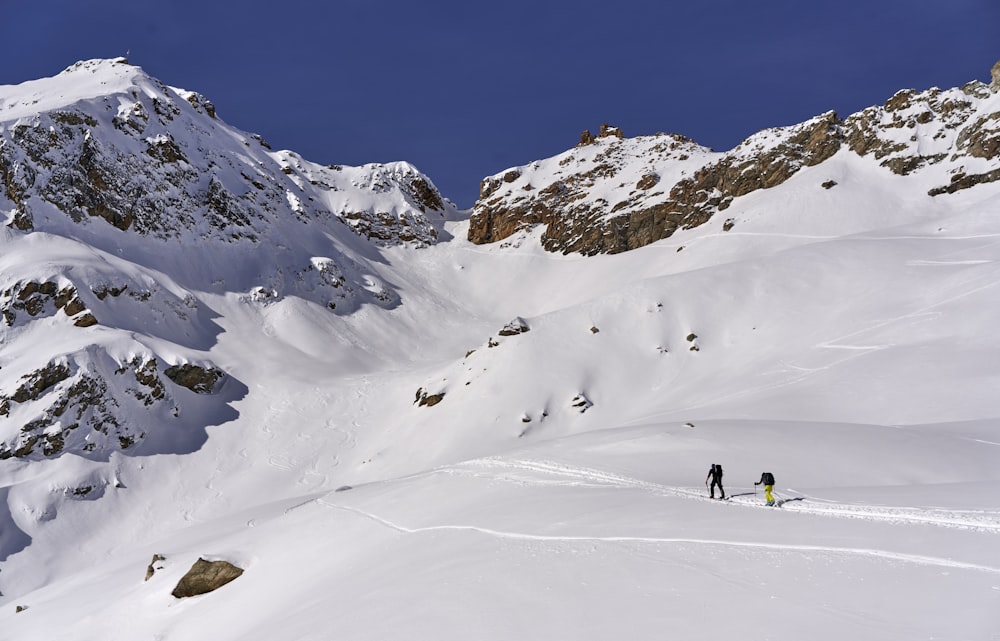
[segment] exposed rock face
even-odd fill
[[[569,152],[484,179],[470,222],[468,238],[478,244],[501,241],[543,224],[542,245],[550,251],[590,254],[624,252],[670,236],[678,230],[700,226],[744,195],[781,185],[803,168],[822,164],[844,149],[872,160],[893,174],[904,176],[926,170],[948,178],[931,195],[945,194],[1000,179],[1000,111],[990,99],[997,92],[1000,63],[993,68],[993,85],[974,82],[955,90],[900,91],[883,105],[869,108],[842,120],[832,111],[795,126],[761,131],[727,153],[715,153],[677,135],[622,139],[617,128],[603,127],[599,137],[584,131],[580,144]]]
[[[205,368],[190,364],[184,364],[179,366],[173,366],[166,369],[164,374],[175,383],[196,393],[203,394],[211,393],[217,383],[225,374],[217,368]]]
[[[86,311],[86,307],[79,298],[73,285],[62,285],[53,281],[38,282],[30,281],[17,284],[0,293],[0,310],[7,326],[13,326],[18,320],[18,313],[22,312],[30,317],[49,316],[60,310],[68,317],[77,317],[77,326],[88,326],[96,323],[96,319],[84,325],[79,325],[83,320],[82,312]]]
[[[172,592],[172,596],[179,599],[209,593],[229,583],[242,575],[244,570],[226,561],[210,561],[200,558],[182,578]]]
[[[109,369],[94,347],[88,352],[71,356],[66,362],[53,362],[23,375],[19,386],[11,392],[0,390],[0,418],[12,419],[16,416],[20,427],[12,433],[0,433],[0,459],[54,457],[69,452],[90,458],[105,458],[111,451],[128,450],[147,437],[147,425],[134,419],[144,415],[176,418],[176,407],[161,377],[161,365],[153,358],[138,357]],[[163,374],[198,393],[210,393],[216,383],[224,374],[219,369],[191,366],[167,368]]]
[[[992,81],[990,87],[995,91],[1000,91],[1000,61],[996,62],[991,70],[991,77]]]
[[[715,154],[681,136],[667,135],[624,140],[611,128],[591,144],[549,160],[484,180],[470,223],[469,239],[476,243],[494,242],[542,223],[547,226],[541,240],[546,250],[590,254],[627,251],[670,236],[677,228],[701,225],[715,213],[728,207],[733,198],[782,183],[802,167],[820,163],[835,153],[842,143],[837,116],[831,112],[799,126],[760,133],[726,155]],[[608,194],[609,186],[617,201],[589,197],[592,190]],[[550,183],[536,186],[533,181],[540,178]]]

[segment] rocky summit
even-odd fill
[[[541,243],[548,251],[589,255],[628,251],[671,236],[677,229],[699,227],[723,212],[728,220],[739,197],[780,185],[807,168],[818,166],[839,155],[850,154],[880,166],[887,180],[902,180],[918,174],[934,184],[924,191],[930,198],[948,195],[980,183],[1000,181],[1000,63],[992,68],[992,84],[974,81],[951,90],[900,91],[884,103],[843,118],[831,111],[803,123],[758,132],[728,152],[718,153],[679,135],[663,134],[624,139],[619,128],[603,125],[598,137],[585,130],[577,147],[554,157],[513,168],[483,179],[470,221],[468,240],[478,244],[498,242],[541,226]]]

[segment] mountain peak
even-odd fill
[[[124,57],[118,57],[114,58],[98,58],[78,61],[60,72],[59,76],[88,72],[94,74],[98,74],[104,71],[112,73],[117,73],[123,71],[122,67],[131,67],[138,70],[138,67],[133,65]]]
[[[109,59],[93,59],[80,61],[66,68],[55,76],[27,81],[17,85],[0,86],[0,123],[33,117],[40,113],[64,108],[81,102],[127,92],[138,87],[151,94],[158,94],[167,91],[166,87],[146,74],[140,67],[132,65],[124,58]]]

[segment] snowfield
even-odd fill
[[[940,176],[899,176],[846,150],[774,187],[736,199],[724,215],[633,252],[589,257],[545,253],[536,228],[502,244],[471,245],[466,214],[450,212],[435,242],[366,245],[334,226],[303,240],[282,226],[281,242],[320,252],[325,242],[353,258],[356,283],[398,296],[385,305],[361,296],[347,312],[334,313],[303,288],[275,297],[248,295],[240,256],[203,256],[194,236],[182,236],[173,251],[143,258],[153,241],[115,253],[70,236],[0,231],[2,271],[24,275],[53,264],[67,274],[112,272],[151,282],[196,306],[185,323],[163,311],[157,324],[123,301],[97,327],[69,330],[52,319],[3,330],[0,368],[97,343],[123,358],[138,350],[205,360],[228,372],[224,411],[188,390],[175,390],[187,427],[106,456],[0,459],[0,639],[49,641],[402,640],[466,641],[656,639],[997,641],[1000,637],[1000,268],[1000,182],[931,198]],[[198,558],[230,561],[245,574],[211,593],[177,600],[170,591]],[[703,481],[712,462],[723,465],[727,501],[711,500]],[[240,287],[222,287],[192,267],[216,261]],[[775,474],[778,507],[766,507],[757,481],[765,470]],[[294,171],[316,176],[322,169],[300,161]],[[500,332],[518,318],[527,332]]]

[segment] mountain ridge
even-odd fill
[[[882,106],[873,106],[842,119],[832,111],[796,125],[768,129],[754,134],[728,152],[713,152],[675,134],[623,139],[619,128],[609,128],[617,134],[594,137],[585,131],[577,148],[547,159],[507,170],[483,180],[471,218],[469,241],[478,244],[497,242],[538,225],[545,226],[541,244],[549,251],[589,254],[624,252],[670,236],[679,228],[691,229],[726,211],[736,198],[783,183],[802,168],[819,165],[843,149],[875,161],[898,177],[925,172],[939,183],[926,191],[930,197],[948,194],[982,183],[1000,180],[1000,78],[1000,62],[992,68],[992,84],[973,81],[956,90],[899,91]],[[668,162],[681,144],[685,149]],[[831,189],[835,182],[821,185]]]

